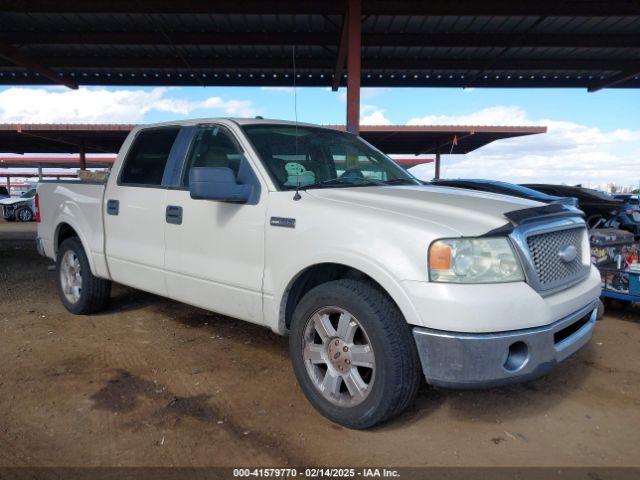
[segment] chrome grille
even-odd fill
[[[570,283],[582,277],[585,272],[585,267],[582,261],[582,240],[586,230],[582,227],[542,233],[527,237],[527,243],[540,288],[544,290],[553,288]],[[566,262],[561,259],[560,250],[567,246],[573,246],[577,251],[576,259]]]

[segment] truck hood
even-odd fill
[[[28,202],[33,200],[33,198],[29,198],[11,197],[12,198],[8,198],[0,200],[0,205],[12,205],[14,204]]]
[[[542,206],[546,204],[525,199],[503,195],[448,187],[420,186],[388,186],[380,187],[374,186],[347,188],[309,189],[308,193],[316,198],[344,203],[363,208],[378,210],[442,226],[444,230],[448,230],[461,236],[474,236],[481,235],[509,223],[505,213],[528,208]]]

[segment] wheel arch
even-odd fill
[[[63,219],[56,225],[54,236],[53,247],[55,258],[57,257],[60,246],[67,238],[78,238],[81,243],[87,257],[92,272],[95,276],[95,269],[92,256],[86,240],[80,232],[80,231],[73,223],[67,219]]]
[[[320,262],[302,268],[291,279],[286,286],[280,298],[278,310],[278,333],[288,333],[294,310],[302,297],[314,287],[329,281],[347,278],[363,280],[374,284],[394,302],[408,323],[413,324],[419,324],[419,317],[412,303],[399,283],[389,275],[374,268],[363,268],[362,265],[356,266],[341,262]]]

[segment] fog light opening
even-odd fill
[[[519,371],[527,362],[528,358],[528,348],[526,344],[522,340],[514,343],[509,346],[508,353],[504,366],[505,369],[511,372]]]

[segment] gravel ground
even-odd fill
[[[46,269],[50,262],[37,256],[34,247],[35,225],[0,222],[0,447],[0,466],[203,466],[274,465],[517,466],[534,465],[569,466],[640,466],[640,385],[640,310],[611,311],[597,326],[593,341],[547,378],[505,388],[471,392],[446,391],[423,387],[410,410],[389,424],[367,431],[351,431],[330,423],[312,409],[297,386],[289,363],[286,341],[266,329],[116,285],[108,312],[90,317],[71,316],[62,306],[55,291],[55,272]]]

